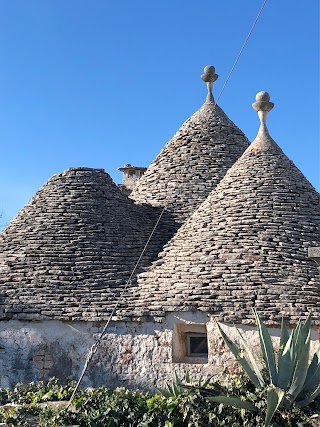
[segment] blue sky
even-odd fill
[[[147,167],[185,120],[205,102],[206,88],[200,78],[205,64],[215,65],[219,78],[213,87],[217,97],[263,1],[253,0],[196,1],[192,0],[135,0],[0,0],[0,138],[1,144],[0,197],[1,225],[8,223],[48,179],[54,174],[75,166],[103,168],[120,184],[122,177],[117,168],[128,163]],[[271,135],[317,189],[320,189],[319,119],[319,0],[309,0],[303,3],[290,0],[269,0],[238,64],[219,102],[228,116],[253,140],[259,127],[257,115],[251,106],[257,92],[264,90],[269,92],[275,107],[269,115],[268,124]]]

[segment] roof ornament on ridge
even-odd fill
[[[206,102],[214,102],[213,94],[212,93],[213,84],[217,79],[219,74],[215,74],[215,69],[216,68],[211,65],[207,65],[204,69],[204,73],[201,77],[203,81],[207,83],[208,94],[207,95]]]
[[[256,102],[252,104],[252,106],[258,113],[258,114],[261,124],[259,131],[263,132],[267,131],[268,134],[268,132],[266,124],[267,117],[270,110],[274,107],[274,103],[270,101],[270,97],[269,93],[264,91],[260,91],[256,96]]]

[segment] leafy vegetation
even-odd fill
[[[165,390],[165,395],[148,393],[120,388],[113,390],[102,387],[96,389],[90,388],[77,392],[72,406],[67,410],[66,401],[71,395],[74,385],[60,386],[55,379],[46,384],[41,383],[37,384],[19,385],[13,390],[0,390],[1,400],[0,417],[0,422],[5,422],[7,426],[37,426],[55,427],[68,426],[91,427],[207,427],[215,426],[236,427],[250,427],[263,426],[267,405],[265,394],[263,390],[258,390],[245,376],[229,377],[217,382],[196,381],[198,388],[194,390],[192,382],[187,374],[183,381],[176,375],[175,386],[180,388],[178,393],[176,387],[168,387],[171,391]],[[310,416],[316,409],[316,402],[313,407],[308,407],[308,415],[293,404],[289,411],[285,409],[276,412],[273,418],[272,427],[311,427]],[[221,403],[208,399],[208,389],[212,397],[222,394],[226,396],[233,396],[243,401],[249,402],[257,408],[255,412]],[[49,404],[53,400],[62,400],[61,406]],[[21,405],[10,407],[7,403],[17,403]],[[317,408],[320,409],[320,401]],[[189,384],[190,388],[184,387]]]
[[[269,426],[277,408],[289,409],[294,403],[299,407],[307,406],[320,395],[320,343],[309,365],[311,325],[311,313],[303,324],[300,320],[297,326],[289,333],[287,328],[282,321],[280,345],[277,357],[269,332],[256,311],[253,311],[257,322],[261,347],[266,375],[264,377],[256,360],[240,331],[236,328],[242,347],[241,349],[232,341],[228,337],[217,322],[218,328],[225,342],[244,370],[250,380],[257,390],[265,391],[267,404],[265,427]],[[222,397],[216,397],[217,402]],[[257,410],[257,406],[250,409]],[[237,405],[236,400],[232,404]]]
[[[67,404],[75,388],[74,382],[62,387],[55,378],[46,383],[19,384],[12,390],[0,388],[0,422],[5,422],[6,426],[55,427],[69,426],[88,427],[215,427],[257,427],[261,426],[284,427],[312,427],[312,414],[320,413],[320,345],[309,364],[311,318],[310,314],[304,323],[300,322],[290,334],[283,323],[279,351],[275,351],[267,328],[255,311],[260,337],[261,351],[265,366],[264,370],[260,370],[256,359],[239,330],[238,333],[242,349],[228,338],[219,324],[217,324],[221,334],[228,347],[242,366],[247,376],[227,377],[220,381],[205,380],[200,378],[194,383],[187,372],[183,380],[176,374],[172,384],[168,384],[166,389],[159,389],[157,394],[119,388],[113,390],[102,387],[96,389],[90,388],[76,392],[71,407]]]

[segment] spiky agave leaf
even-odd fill
[[[317,387],[320,383],[320,343],[313,357],[310,365],[309,366],[307,374],[303,388],[303,393],[307,394],[312,390]]]
[[[251,402],[243,400],[237,397],[225,396],[220,396],[222,395],[218,396],[213,396],[207,397],[207,400],[218,403],[221,403],[226,405],[233,406],[240,409],[245,409],[253,411],[259,411],[259,409],[254,405]]]
[[[284,390],[288,390],[290,385],[294,369],[294,360],[295,358],[293,348],[293,336],[294,332],[292,331],[289,338],[286,343],[281,355],[279,355],[278,362],[278,380],[276,385]]]
[[[275,412],[281,404],[285,394],[285,391],[277,387],[270,385],[267,389],[267,410],[264,427],[269,427],[272,418]]]
[[[279,359],[282,355],[284,349],[289,338],[289,332],[287,327],[285,323],[283,318],[282,317],[281,328],[281,333],[279,346],[278,357],[278,368],[279,366]]]
[[[198,391],[202,394],[205,394],[211,396],[217,396],[221,394],[221,393],[224,389],[220,386],[218,391],[214,388],[207,388],[195,385],[191,385],[187,384],[182,387],[189,390]]]
[[[224,341],[228,347],[242,367],[246,373],[253,384],[258,388],[260,387],[260,383],[255,373],[250,366],[250,365],[246,359],[241,349],[234,344],[234,342],[228,338],[228,337],[222,329],[218,322],[216,322],[219,331]]]
[[[277,384],[277,375],[278,377],[275,359],[273,346],[270,335],[266,327],[260,318],[256,310],[253,309],[257,324],[259,332],[260,341],[263,357],[269,374],[270,382],[275,385]]]
[[[178,375],[176,371],[175,372],[175,383],[178,387],[179,386],[182,384],[182,380]]]
[[[310,340],[310,327],[306,338],[304,343],[302,342],[299,343],[299,355],[296,362],[289,390],[288,391],[286,397],[290,402],[293,402],[301,391],[305,382],[309,365]],[[305,336],[303,333],[303,338]]]
[[[167,390],[169,389],[158,388],[157,391],[162,395],[167,398],[172,397],[172,395],[171,391]]]
[[[311,329],[311,320],[312,320],[311,316],[311,312],[309,312],[306,321],[305,319],[305,323],[301,326],[301,341],[304,342],[305,342],[308,336]]]
[[[261,388],[265,387],[265,382],[263,379],[261,372],[253,355],[247,343],[244,338],[239,329],[235,326],[237,332],[240,338],[241,343],[246,352],[248,356],[252,367],[257,377]]]
[[[308,405],[310,403],[318,396],[320,395],[320,381],[319,384],[312,393],[311,392],[308,396],[301,400],[297,400],[296,402],[297,406],[301,408]]]
[[[176,372],[174,374],[175,378],[175,382],[174,382],[171,384],[167,383],[167,389],[159,388],[157,389],[163,396],[167,398],[172,397],[176,397],[183,393],[182,381]]]
[[[292,346],[294,357],[294,362],[296,365],[297,358],[301,344],[301,330],[302,326],[301,324],[301,320],[300,318],[295,329],[294,327],[293,334],[293,348]]]
[[[298,361],[303,350],[305,345],[305,343],[310,332],[311,328],[311,313],[309,312],[308,316],[303,325],[300,320],[298,325],[296,329],[297,329],[294,342],[295,366],[297,365]]]

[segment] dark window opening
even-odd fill
[[[207,357],[208,355],[208,349],[207,334],[203,333],[186,333],[186,334],[187,356],[192,357]]]

